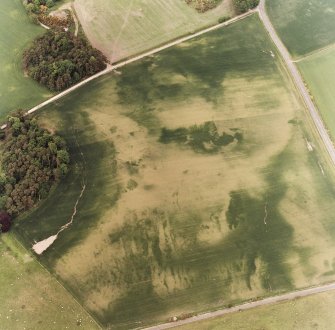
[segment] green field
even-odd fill
[[[280,330],[284,329],[323,330],[331,330],[334,328],[335,318],[334,310],[335,306],[335,292],[328,292],[315,295],[273,305],[261,307],[250,310],[223,316],[223,317],[179,327],[175,328],[181,330],[258,330],[263,329]]]
[[[175,47],[123,68],[120,72],[96,80],[39,113],[38,118],[42,124],[64,136],[69,145],[73,164],[67,177],[38,209],[16,222],[15,231],[28,247],[57,233],[60,227],[69,222],[76,209],[73,225],[61,233],[53,245],[41,256],[41,260],[101,323],[112,328],[128,329],[152,323],[167,321],[170,317],[219,308],[253,298],[334,280],[335,241],[333,177],[297,96],[275,49],[258,18],[254,15],[240,22]]]
[[[329,45],[335,42],[335,2],[331,0],[266,0],[267,10],[270,18],[281,38],[291,53],[293,57],[299,57]]]
[[[0,240],[0,254],[1,258],[0,267],[0,284],[1,288],[0,301],[1,310],[0,311],[0,329],[6,329],[17,330],[22,329],[33,330],[42,330],[49,329],[53,330],[66,329],[74,329],[78,328],[90,330],[99,329],[96,324],[73,298],[47,271],[42,268],[34,258],[23,249],[13,236],[4,235]]]
[[[91,43],[100,50],[113,62],[158,46],[183,35],[190,33],[207,26],[216,24],[219,18],[227,16],[233,16],[234,9],[230,0],[225,0],[216,8],[205,13],[200,14],[183,0],[153,0],[149,1],[137,0],[112,0],[108,1],[98,0],[75,0],[75,9],[84,30]]]
[[[335,49],[333,48],[313,55],[297,63],[309,88],[315,99],[316,104],[331,134],[334,142],[335,136],[335,60]]]
[[[29,22],[29,21],[21,0],[2,0],[0,8],[0,20],[1,24],[0,41],[0,100],[1,104],[0,113],[0,119],[5,117],[8,113],[19,108],[28,109],[50,97],[51,95],[49,91],[39,85],[31,79],[25,76],[22,67],[22,53],[36,37],[42,34],[45,30]]]

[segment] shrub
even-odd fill
[[[224,17],[220,17],[218,20],[219,25],[220,24],[225,22],[231,19],[231,17],[227,16],[222,16]]]
[[[259,0],[233,0],[234,5],[237,12],[237,13],[241,14],[246,12],[250,9],[252,9],[258,6],[259,2]]]
[[[11,226],[11,219],[10,215],[6,212],[4,211],[0,211],[0,232],[4,233],[9,231]]]

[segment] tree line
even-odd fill
[[[211,9],[215,8],[218,4],[222,2],[222,0],[185,0],[187,4],[188,4],[194,7],[199,13],[203,13]]]
[[[246,12],[249,10],[254,8],[258,6],[260,0],[233,0],[234,6],[238,14],[241,14]]]
[[[82,37],[75,37],[72,33],[59,30],[50,30],[44,35],[36,39],[31,47],[24,52],[23,59],[23,65],[29,76],[52,91],[61,91],[98,72],[106,68],[107,59],[100,51],[94,48]]]
[[[1,137],[3,140],[1,144],[2,158],[0,180],[0,231],[9,230],[8,219],[32,208],[41,200],[46,198],[52,186],[62,177],[67,174],[70,160],[65,141],[60,137],[51,133],[38,125],[37,120],[24,116],[21,112],[16,115],[8,117],[7,127]]]
[[[23,4],[27,11],[29,15],[38,15],[47,11],[54,6],[57,1],[60,1],[58,0],[23,0]]]

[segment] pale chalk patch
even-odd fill
[[[57,233],[56,235],[51,236],[48,238],[34,244],[32,248],[35,252],[36,254],[40,255],[45,251],[55,242],[58,237],[59,234],[66,229],[73,223],[75,215],[76,215],[77,211],[77,206],[80,200],[81,199],[86,188],[86,185],[83,185],[81,192],[75,204],[73,212],[69,222],[61,227],[61,228]]]
[[[323,168],[320,162],[318,162],[319,167],[323,176],[325,176],[325,173]]]
[[[58,234],[53,236],[52,236],[42,241],[38,242],[35,245],[34,243],[33,249],[36,253],[40,255],[41,254],[46,250],[54,243],[58,236]]]
[[[305,138],[306,142],[308,151],[311,151],[309,152],[313,151],[313,147],[311,143],[312,142],[310,142],[306,139]]]

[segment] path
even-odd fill
[[[71,1],[70,3],[66,3],[59,8],[58,10],[69,10],[73,19],[73,20],[75,24],[75,36],[78,36],[79,28],[79,22],[76,15],[75,11],[73,7],[73,3]]]
[[[285,294],[267,298],[260,300],[243,304],[213,312],[208,313],[195,316],[191,318],[179,321],[167,323],[147,328],[145,330],[161,330],[168,329],[187,324],[213,318],[219,317],[228,314],[241,311],[252,309],[261,306],[278,303],[302,297],[305,297],[319,293],[335,290],[335,282],[320,286],[292,292]]]
[[[306,59],[316,56],[317,56],[322,53],[327,52],[327,51],[332,49],[335,48],[335,43],[334,43],[325,47],[318,49],[307,54],[295,60],[291,60],[295,63],[297,63],[305,60]]]
[[[220,23],[208,28],[202,30],[193,34],[182,37],[156,48],[124,61],[122,61],[114,65],[108,64],[106,69],[86,79],[64,91],[60,93],[38,105],[29,110],[26,114],[31,114],[52,103],[60,99],[86,84],[92,81],[117,69],[146,57],[153,55],[164,50],[192,39],[225,26],[229,25],[245,18],[253,14],[257,10],[253,10],[241,15],[235,17],[223,23]],[[6,128],[6,123],[0,127],[0,129]]]
[[[265,0],[261,0],[257,10],[262,21],[271,38],[278,49],[293,79],[295,84],[303,99],[307,107],[314,122],[318,132],[329,154],[333,164],[335,165],[335,149],[333,144],[330,138],[327,130],[320,116],[318,111],[311,98],[308,90],[304,83],[304,82],[300,73],[292,59],[288,51],[277,34],[266,12],[265,4]]]

